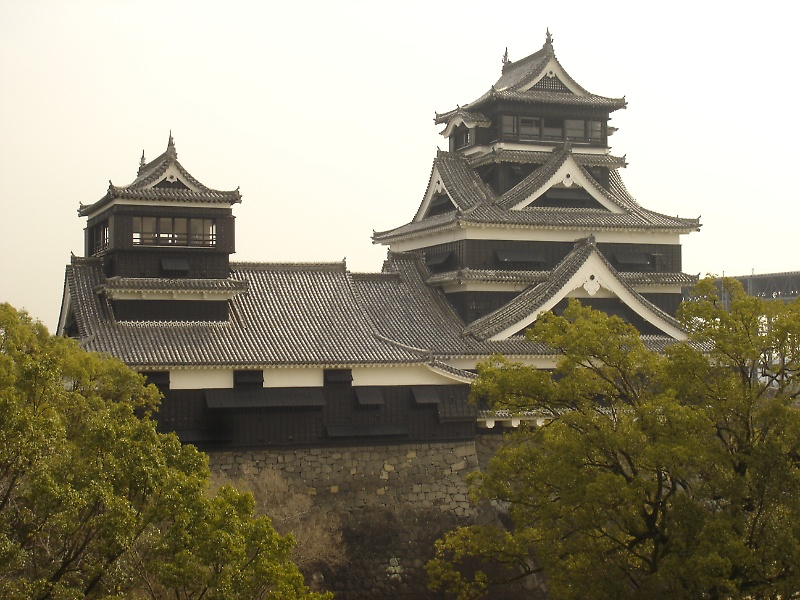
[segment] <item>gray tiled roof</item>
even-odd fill
[[[663,231],[682,233],[700,229],[699,219],[668,216],[642,208],[627,191],[617,171],[612,168],[609,173],[609,185],[607,189],[597,183],[596,189],[620,208],[621,213],[598,208],[565,208],[530,206],[520,209],[510,208],[542,187],[564,162],[572,154],[569,146],[565,145],[548,154],[550,159],[501,197],[482,181],[465,157],[459,154],[439,152],[434,163],[433,174],[440,173],[442,183],[459,210],[417,220],[392,230],[373,233],[374,242],[389,243],[394,240],[451,229],[461,224],[471,224],[477,226],[502,226],[512,228],[528,228]],[[595,181],[584,166],[580,166],[584,176],[591,181]],[[575,161],[580,165],[583,160],[590,161],[582,156]]]
[[[458,270],[439,273],[431,275],[427,280],[428,285],[439,286],[454,283],[482,282],[487,283],[509,283],[530,285],[540,283],[548,278],[550,271],[509,270],[479,269],[463,268]]]
[[[502,100],[530,103],[589,106],[615,110],[626,106],[625,98],[609,98],[592,94],[582,87],[559,65],[569,83],[578,93],[569,93],[529,89],[531,82],[541,76],[549,61],[553,59],[557,61],[549,36],[542,49],[529,56],[514,62],[508,62],[504,66],[502,75],[488,91],[475,101],[462,105],[455,109],[435,116],[435,123],[445,123],[461,111],[476,111],[489,102]]]
[[[79,259],[67,267],[67,279],[82,343],[89,350],[111,353],[132,366],[213,365],[333,365],[417,363],[426,362],[420,355],[383,341],[372,334],[372,326],[354,298],[351,277],[342,263],[328,264],[232,264],[232,279],[248,286],[248,290],[231,299],[231,318],[226,322],[123,322],[115,320],[105,296],[97,292],[105,282],[99,261]]]
[[[491,124],[491,119],[479,112],[472,112],[464,110],[460,107],[453,111],[453,116],[460,116],[465,123],[470,123],[474,126],[481,127],[489,127]]]
[[[573,249],[551,273],[547,280],[526,290],[505,305],[470,324],[465,331],[482,339],[495,335],[519,322],[537,310],[556,295],[592,254],[596,254],[605,264],[609,270],[638,302],[661,320],[680,330],[681,326],[677,320],[651,303],[635,291],[629,284],[619,277],[618,273],[596,247],[592,238],[578,241]]]
[[[467,211],[480,204],[493,203],[496,199],[496,195],[490,187],[483,182],[475,170],[471,168],[468,162],[459,155],[439,151],[435,163],[435,168],[441,177],[443,184],[448,191],[457,190],[457,194],[451,194],[452,199],[460,210]]]
[[[233,292],[241,292],[247,290],[248,286],[247,281],[232,279],[218,279],[164,278],[134,278],[117,276],[106,279],[100,288],[115,291],[206,291]]]
[[[468,159],[471,167],[475,168],[484,164],[503,163],[544,164],[553,158],[553,152],[499,149],[493,148],[490,152]],[[573,152],[573,157],[579,165],[587,167],[600,166],[616,169],[627,166],[626,157],[618,157],[604,153],[600,154],[594,153],[581,153]]]
[[[376,328],[383,337],[400,341],[410,347],[429,349],[431,356],[446,358],[479,358],[497,354],[520,357],[553,355],[544,344],[528,342],[522,335],[500,341],[484,341],[465,333],[465,326],[446,299],[441,291],[424,283],[430,276],[421,256],[411,253],[391,253],[380,277],[354,274],[354,281],[358,295],[365,309],[375,323]]]
[[[110,182],[106,195],[96,202],[90,205],[81,204],[78,211],[80,216],[86,216],[92,214],[115,199],[132,199],[157,203],[167,201],[171,203],[178,202],[202,202],[200,203],[230,205],[241,202],[240,190],[222,191],[209,188],[198,181],[178,162],[173,139],[170,134],[167,150],[153,161],[140,166],[136,179],[128,186],[116,186]],[[173,164],[185,181],[197,190],[152,187]]]
[[[647,285],[675,285],[688,286],[695,285],[698,281],[698,276],[680,272],[676,273],[656,272],[618,272],[621,280],[632,286]]]
[[[231,287],[247,284],[247,289],[232,298],[230,320],[223,322],[144,322],[116,321],[103,290],[109,283],[103,275],[99,259],[76,259],[67,267],[66,280],[81,344],[89,350],[112,354],[132,366],[142,368],[181,366],[319,366],[344,367],[362,364],[417,364],[465,379],[471,375],[448,364],[454,358],[483,359],[498,353],[514,358],[551,356],[553,352],[541,343],[528,341],[520,334],[498,342],[483,339],[504,317],[498,313],[466,327],[439,289],[425,284],[431,277],[420,255],[391,252],[382,273],[350,274],[343,263],[319,264],[290,263],[286,264],[232,263]],[[572,252],[548,284],[535,285],[522,295],[523,302],[514,302],[509,306],[513,314],[555,290],[586,251]],[[669,339],[657,337],[647,344],[662,347]]]
[[[452,283],[468,283],[472,282],[493,283],[506,283],[532,285],[544,282],[550,277],[552,271],[535,271],[464,268],[456,271],[451,271],[434,274],[427,279],[428,285],[441,286]],[[679,272],[618,272],[619,278],[623,281],[633,286],[646,285],[676,285],[687,286],[697,284],[698,276]]]

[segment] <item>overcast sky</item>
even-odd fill
[[[371,234],[409,222],[422,199],[437,146],[447,147],[432,116],[476,99],[498,79],[504,49],[514,61],[540,49],[549,26],[558,58],[569,74],[592,93],[628,99],[628,108],[613,114],[612,154],[627,156],[629,166],[621,172],[629,191],[643,206],[667,214],[701,218],[702,231],[682,238],[685,272],[739,274],[800,270],[797,233],[800,202],[792,178],[798,167],[798,151],[796,9],[786,2],[733,3],[729,2],[435,2],[273,2],[0,0],[0,198],[4,217],[0,245],[0,297],[55,328],[62,296],[64,268],[72,252],[83,256],[83,226],[77,207],[101,199],[109,184],[127,185],[135,178],[142,150],[149,161],[164,151],[172,130],[181,164],[208,187],[226,190],[240,188],[244,202],[237,206],[237,261],[339,261],[346,257],[351,272],[379,271],[386,249],[371,244]]]

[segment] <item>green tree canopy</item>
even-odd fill
[[[485,471],[474,479],[474,495],[506,506],[512,525],[505,532],[487,525],[455,529],[438,542],[436,558],[427,566],[433,588],[447,588],[461,598],[478,597],[494,584],[542,572],[553,598],[797,598],[800,590],[800,414],[792,405],[800,391],[800,303],[787,304],[748,297],[736,281],[725,280],[721,293],[712,280],[702,280],[678,314],[690,338],[659,353],[648,350],[635,330],[620,320],[571,302],[563,316],[543,315],[528,335],[557,349],[562,357],[555,372],[538,371],[497,357],[481,366],[473,394],[495,407],[545,418],[544,424],[511,434]],[[474,567],[475,561],[496,566],[494,571]]]
[[[159,402],[159,392],[119,361],[83,351],[71,340],[50,336],[44,327],[8,305],[0,305],[0,597],[65,600],[77,598],[163,598],[188,599],[321,598],[308,590],[290,557],[292,539],[277,535],[267,518],[253,516],[253,497],[225,486],[212,496],[207,493],[209,475],[206,457],[191,446],[182,446],[174,435],[159,434],[150,415]]]

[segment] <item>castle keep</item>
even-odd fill
[[[111,354],[143,373],[165,393],[158,426],[207,451],[469,442],[482,430],[518,425],[518,417],[480,411],[466,400],[476,364],[496,353],[542,368],[554,366],[551,350],[524,339],[524,331],[544,311],[562,311],[569,297],[621,317],[639,328],[647,344],[657,348],[685,336],[674,316],[683,288],[695,279],[681,271],[681,235],[700,229],[699,219],[672,217],[643,208],[627,191],[619,174],[626,161],[610,153],[611,114],[626,107],[625,99],[598,96],[581,87],[558,62],[549,33],[541,50],[516,62],[504,57],[501,76],[480,98],[435,116],[450,149],[437,154],[421,203],[408,223],[373,235],[373,242],[389,247],[381,273],[351,273],[344,263],[232,263],[235,246],[234,206],[242,200],[239,190],[219,191],[202,184],[179,161],[172,135],[163,154],[148,162],[142,157],[135,180],[127,186],[110,185],[103,198],[78,210],[86,220],[84,258],[74,257],[67,268],[58,333],[76,338],[86,349]]]

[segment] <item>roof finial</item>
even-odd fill
[[[509,59],[508,50],[506,46],[505,51],[502,60],[502,72],[505,72],[506,67],[512,63]]]
[[[140,160],[140,167],[144,167],[146,163],[145,154],[144,148]]]
[[[546,31],[546,44],[544,45],[552,46],[552,43],[553,39],[548,27]]]
[[[167,150],[167,154],[173,157],[173,158],[177,158],[177,153],[175,147],[171,129],[170,130]]]

